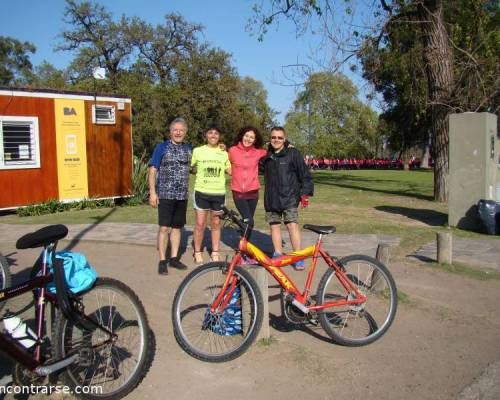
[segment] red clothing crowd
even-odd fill
[[[341,169],[403,169],[403,160],[392,160],[385,158],[384,159],[380,158],[360,159],[354,158],[333,159],[321,158],[309,158],[305,160],[307,165],[312,169],[330,169],[334,170]]]
[[[393,160],[386,158],[369,158],[365,159],[349,158],[345,158],[341,159],[337,158],[333,159],[323,158],[305,158],[306,165],[312,169],[329,169],[333,170],[342,169],[404,169],[404,162],[400,159]],[[408,162],[409,169],[417,169],[421,167],[421,160],[413,156]],[[432,158],[429,161],[429,166],[433,167]]]

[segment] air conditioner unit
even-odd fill
[[[92,122],[95,124],[115,124],[115,105],[105,105],[93,104],[92,107]]]

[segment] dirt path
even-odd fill
[[[130,395],[130,399],[216,399],[232,395],[239,399],[287,399],[302,396],[315,399],[453,399],[477,378],[488,365],[500,359],[500,316],[498,312],[500,281],[479,281],[431,269],[415,262],[390,265],[399,289],[408,295],[408,301],[401,303],[394,325],[382,339],[372,345],[361,348],[347,348],[332,344],[320,328],[297,330],[284,323],[280,315],[277,289],[270,287],[270,314],[273,340],[270,345],[254,344],[248,352],[238,359],[224,364],[209,364],[198,361],[185,354],[176,343],[172,333],[170,312],[174,291],[185,274],[174,269],[167,278],[156,275],[156,256],[153,247],[81,242],[72,250],[84,252],[101,275],[117,277],[133,287],[145,305],[156,340],[156,353],[152,368],[141,386]],[[13,266],[13,272],[17,273],[33,260],[36,251],[15,252],[14,242],[0,242],[1,251],[19,266]],[[305,277],[305,273],[291,272],[291,277],[300,281]]]

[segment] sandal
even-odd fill
[[[219,251],[212,251],[211,254],[211,261],[216,262],[220,261]]]
[[[193,254],[194,262],[196,265],[200,265],[203,264],[203,260],[202,251],[197,252],[196,250]]]

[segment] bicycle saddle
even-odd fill
[[[65,225],[60,224],[54,225],[47,226],[36,231],[25,235],[18,239],[16,243],[16,248],[21,249],[34,248],[44,246],[57,241],[65,237],[68,233],[68,229]]]
[[[336,227],[334,226],[324,226],[305,224],[303,227],[303,228],[314,232],[320,234],[328,234],[336,232]]]

